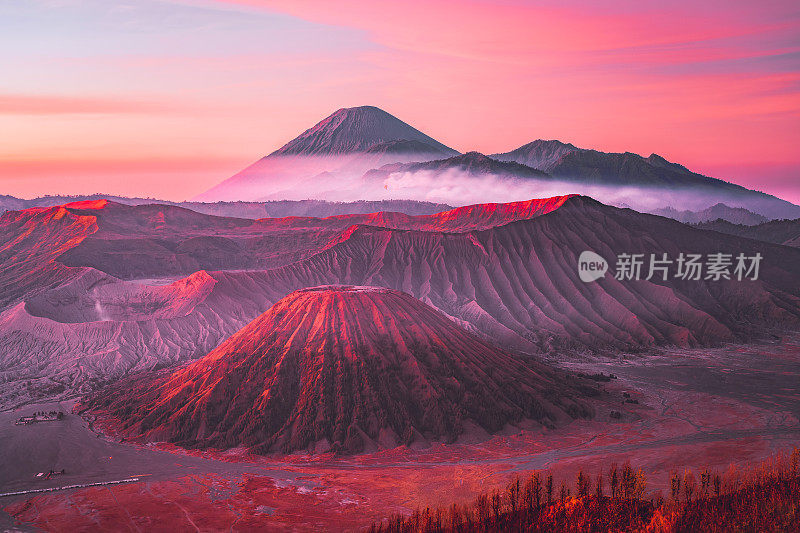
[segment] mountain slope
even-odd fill
[[[575,379],[537,363],[520,361],[472,335],[426,305],[401,292],[375,287],[326,287],[298,290],[281,300],[207,356],[185,368],[158,376],[140,376],[86,398],[82,409],[99,409],[120,418],[124,433],[152,440],[167,440],[183,446],[224,448],[244,446],[259,453],[311,450],[353,453],[419,441],[454,440],[473,424],[490,433],[529,418],[549,426],[590,413]]]
[[[735,224],[725,220],[717,219],[695,224],[697,228],[767,242],[789,246],[800,247],[800,219],[790,220],[775,220],[755,225]]]
[[[490,157],[499,161],[511,162],[515,162],[546,172],[552,170],[565,155],[582,149],[580,149],[569,143],[565,143],[555,140],[536,140],[509,152],[491,155]]]
[[[412,216],[394,212],[383,212],[335,216],[323,218],[295,217],[252,220],[204,215],[180,207],[156,204],[129,206],[103,200],[89,203],[74,203],[48,209],[6,213],[0,220],[0,251],[8,249],[8,270],[3,273],[10,276],[16,268],[19,272],[14,280],[20,291],[5,291],[9,300],[0,301],[0,306],[8,304],[34,286],[26,284],[26,278],[33,278],[43,265],[66,272],[63,266],[95,268],[121,279],[160,278],[187,275],[199,270],[259,269],[276,267],[302,259],[338,242],[352,225],[365,224],[401,229],[416,229],[430,231],[467,231],[486,228],[524,218],[534,217],[558,208],[568,196],[514,203],[470,206],[433,214]],[[21,255],[36,250],[36,260],[20,262]],[[46,258],[42,256],[46,250],[52,250]]]
[[[634,153],[610,153],[580,148],[558,141],[537,140],[509,152],[491,155],[495,159],[502,161],[512,161],[531,166],[565,182],[594,187],[608,187],[612,193],[626,187],[645,187],[645,194],[657,196],[646,192],[653,189],[679,193],[673,201],[689,205],[694,209],[703,209],[711,205],[722,202],[734,207],[743,207],[769,218],[800,218],[800,207],[770,195],[718,179],[693,172],[679,164],[671,162],[655,153],[646,158]],[[581,186],[573,190],[586,190]],[[673,197],[664,195],[665,201]]]
[[[122,281],[85,267],[69,272],[89,272],[53,287],[43,286],[21,303],[0,313],[0,393],[6,398],[36,396],[52,387],[93,388],[111,376],[199,357],[292,291],[322,284],[378,285],[403,291],[444,312],[466,327],[506,347],[531,352],[557,353],[566,358],[573,351],[616,349],[636,350],[655,345],[700,346],[751,339],[777,328],[800,327],[800,250],[696,229],[666,218],[605,206],[586,197],[568,197],[527,203],[462,208],[430,218],[414,229],[387,229],[378,225],[404,222],[381,213],[364,224],[348,224],[321,248],[292,263],[266,270],[201,272],[162,287]],[[667,254],[674,260],[681,253],[761,253],[763,257],[759,281],[615,280],[610,273],[595,283],[581,282],[577,270],[578,255],[585,250],[593,250],[614,265],[614,257],[620,253]],[[275,239],[289,248],[289,233]],[[32,377],[39,378],[31,388],[25,385]],[[491,227],[478,230],[487,221]]]
[[[405,291],[509,346],[525,350],[601,349],[606,348],[634,349],[651,345],[704,345],[745,339],[776,326],[797,327],[800,319],[800,278],[796,266],[800,252],[791,249],[702,231],[663,218],[605,206],[585,197],[573,197],[556,210],[538,217],[486,230],[459,234],[447,234],[359,227],[346,240],[304,261],[267,272],[219,273],[220,286],[241,293],[240,285],[273,301],[283,292],[308,284],[337,283],[384,286]],[[761,253],[763,257],[759,281],[647,279],[619,281],[609,275],[593,284],[580,281],[577,271],[578,256],[585,250],[594,250],[613,264],[617,253],[667,254],[674,259],[681,253]]]
[[[97,231],[97,218],[82,208],[102,209],[107,203],[103,200],[96,202],[87,202],[76,204],[82,209],[79,213],[64,206],[31,209],[26,211],[8,211],[0,217],[0,309],[24,296],[33,294],[45,287],[57,284],[77,275],[77,270],[68,268],[56,260],[65,252],[79,245],[88,237]]]
[[[230,294],[222,299],[213,290],[218,281],[203,271],[168,285],[150,286],[119,280],[93,269],[75,269],[79,272],[67,282],[37,295],[0,313],[0,405],[4,408],[24,404],[43,397],[67,398],[119,379],[132,372],[168,366],[197,358],[207,353],[257,314],[246,294],[241,297],[242,305],[234,299],[240,296]]]
[[[752,212],[743,208],[737,208],[728,206],[722,203],[718,203],[706,209],[699,211],[692,211],[686,210],[680,211],[670,207],[654,210],[653,214],[672,218],[684,223],[695,224],[721,219],[734,224],[742,224],[751,226],[760,224],[768,221],[768,218]]]
[[[550,177],[545,173],[525,165],[514,162],[504,162],[493,159],[477,152],[468,152],[468,153],[444,159],[422,162],[389,164],[377,169],[371,170],[364,175],[366,180],[382,180],[394,173],[408,173],[425,172],[434,175],[438,175],[455,172],[472,176],[491,176],[505,178],[534,179],[549,179]]]
[[[386,211],[417,215],[432,214],[453,208],[446,204],[408,200],[390,200],[339,202],[319,200],[248,202],[178,202],[149,198],[127,197],[99,194],[90,195],[58,196],[46,196],[29,199],[22,199],[9,196],[0,196],[0,214],[11,210],[15,211],[39,207],[49,207],[83,201],[92,201],[107,200],[114,203],[130,205],[163,204],[186,208],[198,213],[225,217],[255,219],[268,217],[275,218],[294,216],[322,218],[335,215],[372,213]]]
[[[374,146],[395,141],[415,141],[415,144],[406,144],[403,151],[439,151],[455,155],[455,151],[386,112],[374,106],[359,107],[339,109],[270,155],[336,155],[367,151]]]
[[[372,168],[396,162],[424,161],[444,156],[453,156],[457,152],[377,107],[362,106],[338,110],[272,153],[206,192],[198,196],[197,200],[207,201],[228,200],[307,199],[311,190],[319,196],[328,189],[332,193],[347,183],[349,188],[353,186],[351,182]]]
[[[3,284],[0,319],[0,406],[16,405],[44,395],[68,395],[75,390],[90,389],[134,371],[172,364],[202,356],[293,288],[307,286],[306,282],[277,283],[275,289],[282,292],[268,298],[258,286],[243,284],[218,286],[222,273],[208,274],[200,268],[267,268],[297,261],[348,240],[359,224],[365,224],[439,232],[459,232],[485,228],[547,213],[564,204],[568,196],[508,204],[468,206],[434,215],[410,216],[399,213],[378,213],[317,218],[292,217],[284,219],[244,220],[201,215],[178,207],[158,205],[126,206],[103,201],[5,213],[0,220],[0,280]],[[189,277],[168,282],[193,272]]]

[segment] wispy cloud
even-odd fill
[[[92,97],[79,97],[47,95],[0,94],[0,115],[53,115],[76,114],[118,114],[141,113],[164,113],[176,111],[176,106],[174,102],[155,102],[136,100],[120,100],[112,98]]]

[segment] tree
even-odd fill
[[[564,481],[562,481],[560,485],[559,495],[560,497],[560,502],[563,503],[567,500],[570,494],[569,489]]]
[[[534,507],[533,499],[532,476],[530,476],[526,481],[522,488],[521,493],[521,509],[525,511],[529,516],[532,512]]]
[[[670,486],[671,496],[676,503],[679,499],[681,486],[681,477],[677,471],[673,471],[671,474]]]
[[[411,530],[419,530],[421,523],[421,512],[419,508],[416,508],[411,516]]]
[[[634,475],[634,481],[630,497],[634,499],[642,499],[644,495],[647,485],[646,477],[644,471],[640,468],[635,470]]]
[[[598,502],[602,501],[604,497],[604,481],[603,477],[602,472],[597,475],[597,478],[595,484],[595,496]]]
[[[576,483],[577,497],[583,499],[588,498],[591,488],[591,481],[590,477],[584,474],[582,470],[580,470],[577,476]]]
[[[611,467],[609,471],[610,486],[612,499],[616,499],[619,495],[619,476],[617,467],[617,463],[612,463]]]
[[[700,487],[699,498],[704,499],[708,497],[711,483],[711,475],[708,470],[704,470],[701,472],[700,479],[701,482]]]
[[[529,514],[536,510],[538,511],[541,506],[542,492],[542,483],[540,474],[538,472],[534,472],[528,479],[525,484],[524,491],[524,504],[526,509]]]
[[[545,485],[546,498],[546,502],[548,505],[552,503],[553,499],[553,478],[552,474],[548,474]]]
[[[515,477],[509,484],[506,490],[509,504],[509,509],[512,514],[516,513],[519,507],[520,494],[521,490],[521,485],[519,477]]]
[[[476,500],[475,505],[477,512],[477,518],[478,524],[484,527],[488,524],[489,520],[489,512],[490,508],[488,495],[484,494],[480,494]]]
[[[690,469],[687,469],[684,474],[683,479],[683,489],[685,500],[687,503],[692,501],[693,496],[696,488],[696,479],[694,475]]]
[[[431,515],[431,511],[429,507],[426,507],[422,514],[422,523],[425,531],[431,531],[433,524],[433,519]]]
[[[496,489],[491,496],[491,505],[492,513],[495,524],[499,524],[502,512],[501,499],[500,494]]]
[[[628,499],[632,498],[635,480],[635,476],[632,468],[630,462],[626,461],[623,465],[620,477],[619,487],[620,497],[624,499]]]

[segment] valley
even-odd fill
[[[141,446],[98,436],[82,418],[72,414],[63,426],[15,426],[10,422],[22,411],[56,408],[69,409],[70,403],[46,404],[0,414],[3,442],[13,443],[3,458],[3,486],[12,490],[140,476],[138,483],[66,491],[28,497],[3,498],[0,525],[26,528],[36,526],[61,531],[92,527],[122,527],[159,530],[149,517],[158,512],[172,518],[174,530],[194,530],[194,526],[247,529],[264,520],[278,531],[290,524],[295,530],[356,529],[394,512],[409,512],[417,506],[469,500],[476,492],[503,485],[515,474],[537,469],[571,478],[579,468],[589,471],[629,459],[647,472],[652,490],[666,490],[670,468],[712,468],[724,471],[731,465],[746,465],[796,445],[800,437],[800,395],[795,387],[800,375],[800,336],[788,335],[765,343],[732,345],[711,349],[661,349],[647,355],[630,354],[611,359],[594,357],[568,365],[570,370],[618,376],[603,385],[624,416],[619,422],[577,421],[557,430],[535,431],[511,428],[484,442],[458,441],[452,444],[388,450],[348,457],[289,455],[252,456],[242,452],[187,452],[171,446]],[[33,477],[34,473],[52,467],[66,468],[64,479],[42,482]],[[639,404],[623,403],[625,391]]]
[[[293,290],[319,285],[342,284],[379,286],[404,291],[506,349],[534,355],[602,350],[638,349],[671,345],[691,347],[754,339],[774,328],[794,328],[800,321],[800,309],[796,266],[800,250],[698,230],[664,218],[606,206],[586,197],[568,196],[514,203],[468,206],[433,215],[413,216],[383,213],[319,219],[266,219],[259,221],[219,218],[165,206],[76,205],[3,214],[10,235],[20,227],[32,228],[6,244],[9,268],[1,274],[18,292],[6,291],[9,304],[0,314],[0,376],[6,384],[0,395],[0,405],[10,407],[45,397],[65,398],[76,391],[87,392],[133,372],[159,368],[200,358]],[[765,258],[759,281],[617,280],[609,276],[591,285],[577,279],[577,256],[587,248],[609,258],[619,253],[677,253],[688,246],[694,252],[761,253]],[[199,252],[210,267],[220,269],[232,261],[217,242],[228,242],[250,252],[236,256],[254,260],[249,269],[191,271],[199,265],[179,248],[206,238],[219,253]],[[177,277],[172,283],[146,284],[125,279]],[[278,267],[255,269],[268,254]],[[253,242],[281,242],[281,248]],[[43,237],[47,246],[35,245]]]

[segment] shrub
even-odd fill
[[[601,473],[594,479],[595,492],[591,494],[592,478],[581,470],[576,477],[574,497],[564,480],[560,481],[558,498],[553,498],[554,476],[548,473],[542,487],[542,472],[533,472],[524,482],[515,477],[504,490],[480,495],[470,504],[463,506],[455,504],[437,509],[417,510],[409,516],[396,516],[373,525],[370,530],[390,533],[477,532],[496,531],[636,531],[640,532],[705,531],[796,531],[800,507],[800,451],[796,448],[790,455],[757,465],[743,473],[733,468],[724,475],[706,470],[701,472],[699,489],[695,476],[690,469],[670,472],[669,483],[671,499],[666,501],[660,494],[644,499],[646,482],[643,472],[627,462],[620,468],[613,464],[607,472],[612,496],[605,496],[603,491],[604,479]]]

